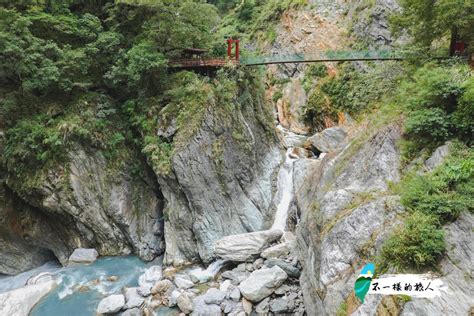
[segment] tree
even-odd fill
[[[392,27],[396,34],[401,34],[406,30],[412,37],[414,43],[424,48],[430,48],[435,40],[445,40],[450,39],[450,50],[453,50],[454,41],[461,40],[467,43],[470,50],[474,50],[474,35],[472,31],[474,28],[474,3],[470,0],[400,0],[400,4],[402,8],[402,12],[392,17]]]

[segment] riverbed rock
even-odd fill
[[[275,266],[271,268],[264,268],[255,271],[250,274],[250,276],[239,285],[239,289],[245,298],[252,302],[258,302],[273,293],[273,291],[281,285],[288,277],[285,271],[278,267],[279,266]]]
[[[74,250],[74,251],[69,258],[69,263],[90,263],[94,262],[97,258],[99,254],[98,253],[95,249],[78,248]]]
[[[158,265],[154,265],[149,268],[140,276],[138,280],[139,286],[144,288],[147,287],[151,288],[153,286],[162,278],[162,267]]]
[[[226,294],[218,289],[214,288],[210,288],[206,293],[204,296],[204,300],[206,304],[215,304],[220,305],[225,298],[226,296]]]
[[[234,301],[236,302],[240,301],[241,294],[239,289],[238,288],[234,288],[229,295],[229,298]]]
[[[175,284],[178,288],[183,289],[188,289],[194,286],[194,283],[191,281],[179,276],[175,276],[174,281]]]
[[[291,310],[288,304],[288,301],[282,298],[279,298],[272,301],[271,300],[270,306],[270,310],[275,313],[278,314],[285,313]]]
[[[32,308],[57,285],[55,281],[47,281],[32,285],[28,285],[18,289],[4,293],[0,294],[0,315],[28,316]]]
[[[255,311],[259,314],[264,314],[266,315],[268,313],[269,309],[270,298],[268,297],[267,297],[255,306]]]
[[[266,231],[262,231],[250,233],[227,236],[216,241],[214,248],[215,254],[221,258],[237,262],[243,262],[254,259],[271,243],[279,239],[282,235],[282,230],[268,230]]]
[[[250,275],[250,273],[246,271],[236,271],[235,269],[233,270],[224,271],[221,275],[222,278],[229,279],[231,280],[233,285],[238,285]]]
[[[182,312],[186,314],[189,314],[192,310],[193,312],[193,302],[191,296],[187,293],[183,293],[177,297],[177,305]]]
[[[97,313],[100,314],[112,314],[117,312],[124,307],[125,303],[125,299],[124,295],[120,294],[115,294],[117,295],[111,295],[101,300],[98,305],[97,309]]]
[[[287,244],[285,243],[281,243],[274,246],[270,247],[266,249],[261,253],[261,257],[264,258],[276,258],[287,255],[289,253],[289,249]]]
[[[208,304],[205,302],[205,298],[204,296],[200,296],[196,298],[195,298],[193,302],[193,311],[191,315],[194,316],[221,316],[221,308],[219,305],[213,304]]]
[[[140,307],[144,302],[144,298],[139,294],[137,290],[139,288],[135,287],[131,287],[133,288],[126,288],[124,292],[125,300],[124,310],[125,309],[131,309],[136,307]]]
[[[242,302],[243,310],[245,311],[246,315],[250,315],[252,311],[253,307],[253,303],[248,300],[244,298],[242,298]]]
[[[291,277],[298,278],[300,275],[300,270],[292,265],[292,264],[276,258],[271,258],[265,261],[265,266],[270,267],[278,266],[279,267],[285,271],[287,275]]]
[[[337,127],[333,127],[325,129],[321,132],[317,133],[309,138],[308,140],[311,144],[313,146],[319,151],[323,153],[333,152],[339,150],[343,148],[345,144],[346,133],[343,128]]]
[[[163,294],[172,291],[174,286],[173,287],[173,283],[170,280],[166,279],[165,279],[157,282],[151,289],[151,294],[155,295],[156,294]]]
[[[141,310],[138,308],[131,308],[133,309],[128,309],[119,315],[122,316],[142,316]]]

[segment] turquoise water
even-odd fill
[[[150,265],[133,256],[126,257],[109,257],[101,258],[89,265],[84,265],[62,268],[56,272],[56,279],[60,280],[60,284],[50,293],[45,298],[39,302],[31,312],[29,316],[80,316],[95,315],[97,306],[101,299],[111,294],[120,293],[122,286],[132,287],[138,285],[138,278],[146,269]],[[118,276],[118,281],[110,281],[106,279],[111,276]]]

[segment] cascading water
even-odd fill
[[[286,154],[285,160],[279,172],[278,177],[276,199],[277,210],[275,214],[275,218],[271,229],[279,229],[283,231],[285,230],[289,210],[294,197],[293,186],[293,164],[296,159],[292,158],[290,155],[292,148],[288,148]]]

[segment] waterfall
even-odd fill
[[[206,282],[214,278],[219,272],[227,261],[225,260],[220,259],[211,263],[206,269],[202,269],[201,267],[197,267],[190,269],[192,270],[187,271],[187,273],[196,277],[201,283]]]
[[[285,230],[289,210],[294,197],[293,184],[293,164],[296,159],[292,158],[290,155],[292,148],[288,148],[286,154],[285,161],[281,167],[278,176],[276,199],[277,210],[275,216],[274,222],[271,229],[279,229],[283,231]]]

